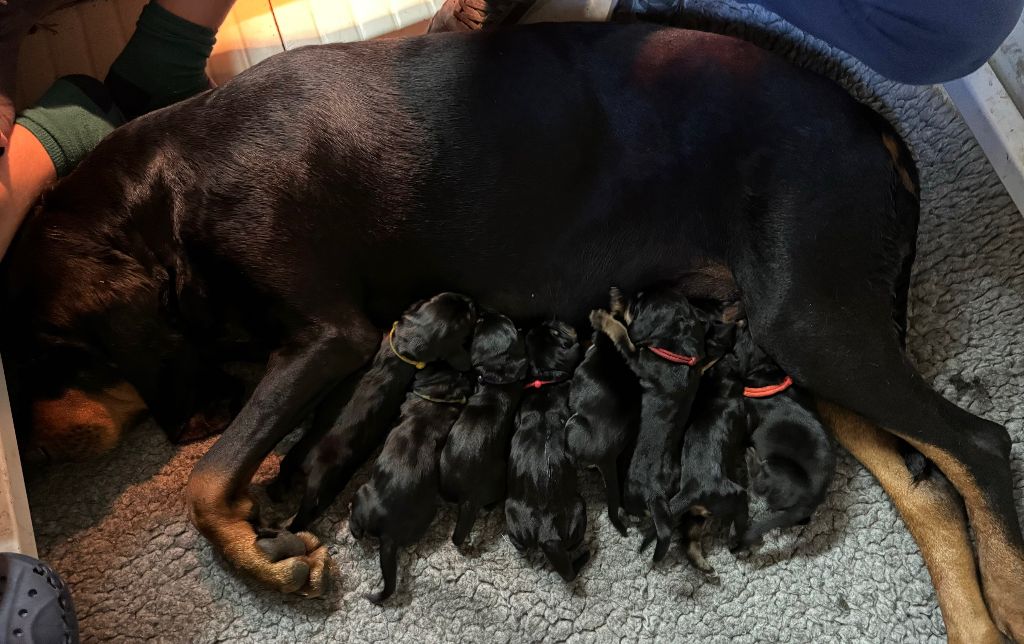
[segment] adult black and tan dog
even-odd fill
[[[451,289],[518,320],[557,317],[581,326],[615,283],[633,291],[658,281],[675,281],[689,297],[741,298],[754,338],[798,384],[827,403],[823,414],[841,441],[879,478],[908,522],[932,571],[951,638],[995,641],[996,627],[1024,641],[1024,544],[1014,502],[1007,431],[946,402],[916,373],[902,349],[902,334],[919,211],[915,166],[891,126],[834,84],[747,43],[729,37],[639,25],[541,25],[473,35],[448,35],[299,49],[272,58],[218,89],[139,119],[112,134],[31,216],[12,252],[5,308],[7,359],[36,418],[36,439],[51,445],[110,444],[127,402],[101,397],[119,382],[129,381],[159,422],[173,431],[209,406],[193,389],[223,339],[243,335],[267,350],[268,370],[246,404],[194,470],[185,494],[194,523],[240,570],[277,589],[316,593],[307,580],[323,563],[299,557],[273,562],[255,546],[246,487],[258,464],[333,385],[366,364],[377,348],[381,329],[416,298]],[[957,499],[933,485],[914,486],[898,451],[905,439],[939,467],[963,497],[978,546],[973,550]]]

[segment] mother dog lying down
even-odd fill
[[[1024,546],[1012,495],[1008,436],[1003,428],[959,409],[929,389],[904,356],[906,301],[918,216],[916,172],[910,154],[886,122],[831,83],[744,42],[723,36],[648,26],[544,25],[506,31],[307,48],[278,55],[218,89],[140,119],[113,133],[80,168],[47,195],[22,232],[9,267],[10,350],[37,444],[53,455],[79,454],[114,443],[137,391],[153,416],[172,434],[201,432],[227,422],[224,383],[216,359],[240,339],[270,355],[265,377],[191,475],[186,494],[192,521],[234,566],[280,591],[319,594],[325,583],[326,549],[306,533],[307,554],[275,561],[257,546],[247,486],[259,462],[334,386],[370,360],[381,332],[415,298],[451,289],[520,320],[556,317],[579,325],[615,284],[631,291],[658,282],[677,282],[691,297],[742,297],[754,338],[799,384],[818,396],[835,435],[883,482],[922,548],[952,640],[997,642],[998,630],[1024,642]],[[924,453],[942,472],[914,483],[899,453],[903,440]]]

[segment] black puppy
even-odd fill
[[[416,374],[412,389],[401,406],[400,420],[389,435],[372,471],[370,480],[359,489],[353,501],[349,526],[356,540],[367,536],[378,538],[384,587],[379,593],[366,596],[372,602],[379,605],[395,592],[397,581],[397,547],[415,544],[424,535],[436,515],[439,493],[439,460],[445,439],[472,391],[472,383],[465,375],[453,370],[430,367]]]
[[[508,468],[508,496],[505,507],[509,539],[520,552],[538,547],[565,581],[572,581],[589,559],[589,551],[585,550],[574,559],[569,554],[582,544],[587,522],[584,500],[577,490],[576,472],[566,448],[565,424],[569,416],[569,379],[580,358],[580,349],[575,331],[562,322],[548,322],[530,330],[526,340],[532,382],[528,383],[516,420]]]
[[[737,349],[745,375],[744,397],[752,426],[751,447],[746,457],[752,493],[764,497],[773,514],[753,524],[741,535],[738,548],[747,548],[760,542],[764,534],[774,529],[807,522],[816,508],[824,499],[835,469],[835,450],[816,410],[814,401],[809,394],[794,386],[790,377],[744,332],[737,338]]]
[[[605,484],[609,518],[618,531],[625,537],[627,530],[622,520],[620,494],[622,482],[619,475],[618,461],[620,456],[635,437],[639,426],[641,390],[638,380],[610,339],[596,330],[582,362],[573,375],[570,390],[570,408],[573,413],[566,426],[568,450],[578,466],[596,466],[601,473]],[[618,315],[624,312],[618,290],[613,290],[612,313]]]
[[[624,313],[624,321],[620,321],[607,311],[596,310],[591,313],[592,326],[610,338],[639,379],[642,390],[640,426],[635,449],[627,471],[623,499],[626,511],[634,515],[651,514],[657,539],[654,561],[663,559],[670,544],[673,525],[669,501],[678,488],[680,452],[684,430],[698,387],[704,356],[707,321],[682,295],[671,289],[662,289],[648,294],[637,293]]]
[[[737,538],[744,533],[748,524],[748,496],[743,484],[744,455],[749,433],[749,428],[744,399],[742,373],[739,359],[732,349],[737,326],[730,324],[713,323],[707,336],[706,351],[710,366],[701,379],[689,424],[684,435],[681,459],[679,492],[670,500],[670,510],[674,521],[681,524],[687,541],[686,556],[694,566],[709,576],[716,573],[704,558],[701,543],[703,530],[711,518],[718,519],[727,531],[735,522]]]
[[[321,513],[341,491],[355,472],[383,440],[397,413],[403,397],[416,372],[430,362],[444,360],[458,369],[469,369],[469,357],[465,346],[475,325],[476,310],[470,299],[454,293],[443,293],[409,308],[383,339],[370,368],[361,376],[347,400],[343,390],[324,406],[330,413],[319,410],[317,420],[322,424],[314,427],[284,458],[275,488],[287,485],[300,473],[305,488],[298,513],[292,523],[292,529],[302,529]]]
[[[458,519],[451,541],[457,546],[462,546],[470,532],[480,509],[502,501],[506,493],[508,456],[516,411],[522,394],[528,366],[524,341],[510,319],[500,314],[483,314],[477,323],[471,346],[472,366],[478,377],[477,388],[450,432],[441,455],[440,468],[440,488],[443,499],[458,505]]]

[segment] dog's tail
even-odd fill
[[[478,511],[478,507],[472,502],[466,501],[459,505],[458,517],[455,528],[452,535],[452,542],[457,547],[462,547],[470,533],[477,517]]]

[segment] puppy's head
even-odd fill
[[[420,394],[441,400],[457,400],[466,398],[472,394],[473,382],[461,372],[448,368],[430,366],[417,372],[413,384],[414,390]]]
[[[530,376],[542,379],[570,377],[581,357],[581,351],[576,332],[572,326],[559,321],[547,321],[530,330],[526,338],[527,353],[530,364]]]
[[[707,318],[691,305],[684,296],[670,289],[660,289],[655,291],[642,292],[633,297],[624,313],[630,339],[636,346],[656,346],[680,355],[704,358],[706,337],[709,325]]]
[[[455,293],[442,293],[430,299],[416,303],[404,313],[395,331],[394,344],[399,352],[410,359],[429,363],[438,360],[444,360],[457,369],[468,370],[471,366],[466,344],[473,330],[477,315],[475,306],[469,298]]]
[[[486,380],[498,383],[519,381],[526,377],[528,364],[524,339],[510,319],[503,315],[492,313],[485,313],[478,320],[475,328],[471,346],[472,365],[475,371]]]

